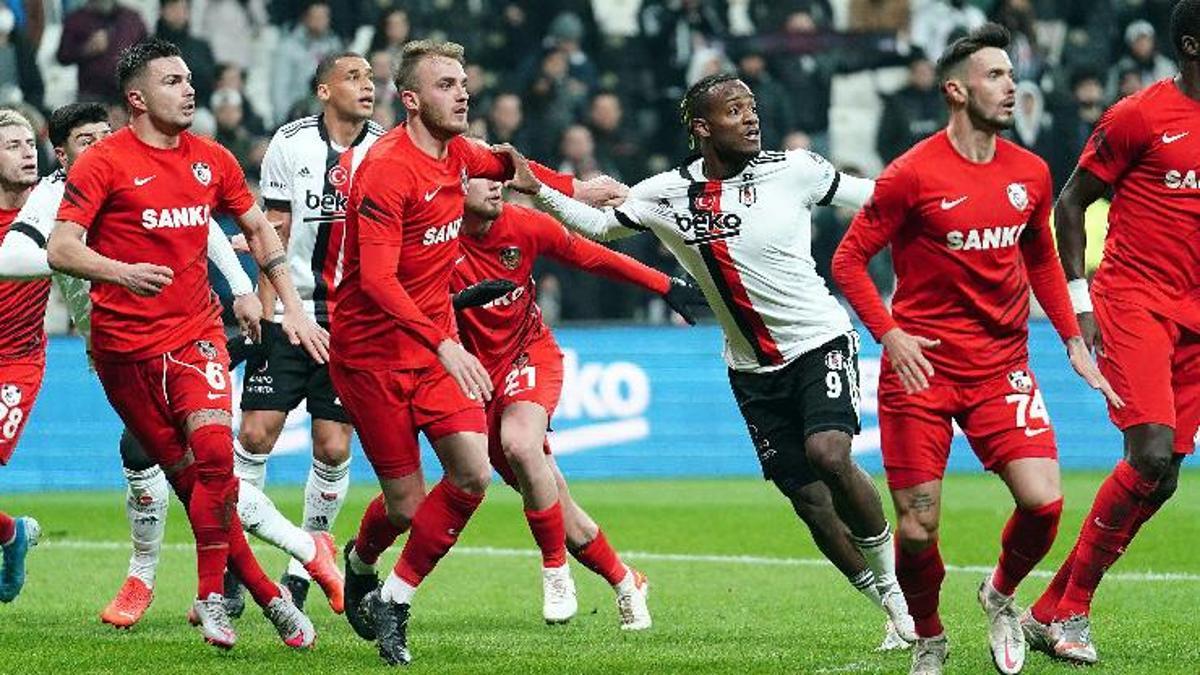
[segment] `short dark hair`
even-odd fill
[[[1076,69],[1071,75],[1069,81],[1069,88],[1073,91],[1086,82],[1093,81],[1099,84],[1103,87],[1103,78],[1099,71],[1086,66]]]
[[[699,80],[688,89],[680,103],[681,121],[690,139],[691,139],[691,125],[693,120],[700,116],[706,107],[708,95],[714,89],[722,84],[739,80],[739,76],[735,73],[729,72],[711,74]]]
[[[415,73],[417,66],[426,57],[440,57],[449,58],[457,61],[465,66],[465,51],[463,45],[453,42],[441,42],[430,40],[416,40],[405,43],[402,48],[399,63],[395,65],[394,83],[398,92],[416,89],[418,85]]]
[[[49,118],[48,125],[49,138],[53,147],[61,147],[65,145],[72,131],[82,125],[109,121],[108,112],[103,104],[92,102],[78,102],[65,105],[53,111]]]
[[[1188,35],[1200,41],[1200,0],[1180,0],[1172,10],[1170,18],[1170,32],[1173,46],[1179,61],[1196,59],[1187,55],[1183,52],[1183,38]]]
[[[328,54],[321,59],[317,66],[313,80],[314,90],[317,85],[325,82],[328,77],[335,67],[338,61],[344,58],[365,58],[360,54],[352,50],[344,50]]]
[[[1011,36],[1008,30],[999,24],[990,22],[972,30],[969,34],[954,41],[943,51],[936,63],[938,79],[943,82],[949,78],[950,72],[976,52],[986,48],[1006,49],[1011,41]]]
[[[143,72],[148,63],[156,59],[172,57],[181,57],[181,52],[175,44],[156,37],[150,37],[123,50],[120,55],[117,67],[117,79],[121,92],[127,91],[129,83]]]

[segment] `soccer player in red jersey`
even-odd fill
[[[208,285],[206,256],[210,212],[232,213],[285,304],[283,330],[318,358],[327,357],[326,333],[305,316],[284,264],[286,258],[272,226],[256,206],[233,155],[217,144],[188,132],[196,108],[189,70],[175,45],[153,38],[126,49],[118,66],[118,78],[131,116],[130,125],[93,145],[69,170],[62,205],[46,251],[52,269],[93,281],[92,353],[100,380],[112,405],[144,448],[161,466],[186,508],[195,535],[199,583],[195,609],[205,641],[225,649],[237,640],[222,601],[222,576],[227,564],[239,575],[289,647],[309,647],[316,636],[312,624],[259,566],[245,540],[235,510],[237,483],[232,472],[232,441],[228,360],[218,307]]]
[[[1088,664],[1098,661],[1089,621],[1092,597],[1105,571],[1115,563],[1140,529],[1175,492],[1182,460],[1193,452],[1200,412],[1200,168],[1200,0],[1182,0],[1172,10],[1171,30],[1180,76],[1157,83],[1116,103],[1102,117],[1061,195],[1055,212],[1060,255],[1086,345],[1095,349],[1100,368],[1126,405],[1109,407],[1109,417],[1124,435],[1124,455],[1098,492],[1073,549],[1047,589],[1022,620],[1031,645],[1060,658]],[[1088,206],[1111,192],[1113,196],[1103,258],[1089,296],[1084,263],[1084,213]]]
[[[883,460],[898,517],[897,572],[919,635],[910,671],[915,675],[941,674],[948,650],[937,607],[944,570],[938,547],[941,486],[952,437],[952,421],[958,421],[985,468],[998,474],[1008,487],[1016,506],[1002,534],[1000,562],[979,587],[979,599],[987,615],[993,663],[1002,674],[1020,672],[1026,648],[1013,598],[1016,587],[1052,546],[1062,509],[1055,441],[1044,400],[1028,365],[1027,328],[1031,287],[1065,344],[1073,367],[1090,384],[1116,399],[1090,357],[1071,308],[1066,283],[1057,263],[1048,221],[1053,197],[1049,169],[1041,159],[997,135],[1012,125],[1015,88],[1008,54],[1009,33],[992,23],[951,44],[938,61],[939,79],[951,113],[947,129],[920,143],[889,165],[878,180],[872,200],[856,217],[833,259],[834,277],[885,353],[878,394]],[[890,243],[898,282],[890,314],[866,273],[868,260]]]
[[[406,44],[394,80],[409,118],[375,143],[356,172],[347,209],[344,273],[332,319],[330,375],[384,492],[367,507],[356,539],[346,545],[346,615],[361,638],[377,640],[380,656],[390,665],[410,662],[406,633],[410,604],[417,587],[452,546],[481,501],[490,479],[483,402],[491,397],[492,383],[487,370],[457,342],[449,291],[464,209],[464,195],[471,175],[505,180],[513,175],[511,158],[460,136],[467,130],[468,98],[461,45],[420,40]],[[429,438],[445,470],[445,477],[426,495],[416,434],[420,430]],[[411,524],[411,531],[397,564],[379,589],[374,566],[380,554]],[[572,177],[552,173],[545,178],[572,191]]]
[[[49,280],[25,283],[14,281],[0,282],[0,373],[0,465],[8,464],[40,390],[45,366],[45,333],[43,325],[49,290]],[[36,140],[32,126],[22,114],[10,109],[0,109],[0,240],[5,236],[38,179]],[[36,545],[40,532],[39,524],[31,517],[14,517],[0,511],[0,546],[3,556],[3,566],[0,570],[0,602],[10,602],[16,598],[24,584],[26,555],[30,547]]]
[[[506,482],[522,494],[527,522],[542,555],[544,591],[543,616],[547,623],[566,623],[577,611],[575,589],[566,560],[567,551],[615,587],[621,629],[640,630],[650,627],[651,619],[646,603],[648,585],[643,574],[624,565],[594,521],[571,498],[565,480],[552,457],[546,433],[563,384],[563,356],[535,301],[534,262],[542,256],[616,280],[632,283],[659,294],[691,324],[691,306],[705,302],[696,288],[568,231],[551,216],[536,210],[503,202],[500,182],[473,178],[468,187],[461,243],[464,256],[455,266],[452,289],[459,291],[488,279],[512,281],[514,290],[483,306],[458,313],[463,344],[482,361],[497,392],[487,406],[490,461]]]

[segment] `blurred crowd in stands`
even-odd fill
[[[389,76],[404,42],[418,38],[452,39],[467,47],[473,133],[491,142],[510,142],[532,157],[585,179],[604,172],[630,184],[677,164],[690,152],[679,123],[679,100],[689,84],[710,73],[735,69],[756,93],[765,148],[808,148],[829,157],[846,170],[869,175],[945,123],[945,109],[936,85],[933,62],[949,41],[990,19],[1014,33],[1011,56],[1019,82],[1017,120],[1010,139],[1040,154],[1050,164],[1057,188],[1065,182],[1093,125],[1111,102],[1175,72],[1166,37],[1170,0],[329,0],[0,0],[0,103],[25,109],[43,129],[45,115],[56,106],[82,99],[109,102],[114,125],[125,120],[113,72],[120,50],[152,33],[178,44],[191,68],[200,106],[194,130],[214,137],[232,151],[253,181],[273,130],[291,119],[319,111],[310,83],[317,61],[329,52],[350,47],[368,57],[377,79],[375,119],[388,128],[404,118]],[[541,305],[552,320],[668,320],[664,308],[638,292],[551,265],[539,270]],[[814,259],[822,273],[852,214],[830,209],[819,214],[814,223]],[[615,246],[673,273],[676,265],[650,237],[636,237]],[[893,282],[886,258],[875,264],[876,280],[886,292]],[[44,173],[55,166],[48,146],[42,157]]]

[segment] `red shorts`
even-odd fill
[[[503,452],[501,440],[501,426],[504,410],[513,403],[520,402],[534,403],[546,410],[548,420],[553,414],[561,395],[564,373],[562,352],[549,332],[527,347],[515,361],[498,368],[489,368],[495,389],[493,399],[487,406],[489,455],[492,465],[507,484],[517,487],[516,477]],[[544,454],[550,454],[551,450],[548,440],[543,440]]]
[[[6,465],[13,454],[33,408],[42,384],[45,367],[45,350],[40,350],[36,353],[12,360],[0,359],[0,465]]]
[[[881,378],[878,398],[883,460],[889,486],[893,489],[904,489],[943,477],[950,451],[954,420],[963,429],[976,455],[988,471],[996,471],[1018,458],[1057,458],[1054,435],[1041,392],[1028,366],[1021,366],[995,379],[969,384],[937,382],[924,391],[913,395],[906,394],[894,372],[887,368]]]
[[[1123,430],[1135,425],[1153,423],[1175,428],[1175,452],[1191,455],[1200,418],[1200,336],[1185,329],[1173,321],[1134,304],[1097,297],[1094,302],[1095,317],[1101,334],[1101,348],[1097,365],[1126,405],[1120,409],[1109,406],[1109,417],[1117,427]]]
[[[358,434],[366,455],[380,479],[403,478],[420,469],[420,450],[416,433],[422,430],[431,443],[451,434],[462,432],[486,433],[486,422],[481,401],[469,399],[440,363],[423,369],[403,370],[361,370],[347,367],[336,362],[330,364],[329,371],[334,388]]]
[[[204,338],[158,356],[132,362],[96,361],[95,368],[108,399],[127,427],[153,460],[168,470],[181,464],[187,455],[188,439],[186,420],[191,414],[201,410],[217,410],[231,413],[231,388],[228,369],[229,360],[223,332],[219,328],[209,332]]]

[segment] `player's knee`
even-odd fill
[[[842,431],[829,431],[813,434],[805,442],[806,456],[809,462],[816,470],[824,475],[840,475],[850,470],[852,463],[850,457],[851,446],[849,436]]]
[[[412,493],[393,497],[385,495],[385,512],[389,521],[393,526],[403,529],[408,529],[424,497],[422,493]]]
[[[446,475],[452,484],[459,489],[471,494],[484,494],[491,481],[492,471],[490,464],[486,462],[479,466],[459,469]]]
[[[1177,491],[1180,466],[1179,462],[1173,460],[1160,480],[1155,490],[1150,497],[1151,501],[1158,504],[1162,504],[1168,501],[1174,494]]]
[[[248,422],[244,417],[238,435],[238,440],[241,446],[248,452],[252,454],[269,454],[273,444],[273,436],[264,425]],[[316,449],[314,446],[314,454]]]
[[[120,436],[119,447],[123,468],[130,471],[144,471],[156,465],[156,462],[149,457],[141,444],[126,427]]]
[[[1146,480],[1158,481],[1163,478],[1171,466],[1174,454],[1174,432],[1170,427],[1156,424],[1147,424],[1131,428],[1126,435],[1126,449],[1129,464]]]
[[[501,449],[508,463],[515,468],[526,469],[532,466],[534,462],[544,462],[542,444],[520,434],[505,435],[501,441]]]
[[[836,513],[834,509],[831,496],[826,486],[818,481],[812,481],[804,482],[796,479],[788,478],[775,480],[776,485],[791,501],[795,512],[810,528],[819,527],[836,519]]]
[[[234,483],[233,474],[232,431],[227,425],[213,424],[200,427],[192,432],[189,438],[189,444],[194,455],[198,478],[203,482],[221,481],[228,480]]]
[[[907,514],[899,516],[897,524],[896,535],[899,545],[905,550],[911,552],[918,552],[930,547],[938,538],[938,525],[936,521],[930,518],[922,517],[912,514]]]
[[[313,458],[318,461],[331,466],[338,466],[350,459],[350,450],[347,444],[322,439],[318,439],[313,446]]]

